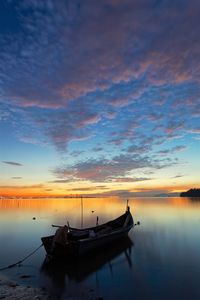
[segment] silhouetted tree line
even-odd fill
[[[180,197],[200,197],[200,189],[199,189],[193,188],[195,189],[191,189],[185,192],[180,193]]]

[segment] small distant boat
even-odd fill
[[[79,229],[68,226],[57,226],[59,227],[54,235],[43,237],[41,239],[47,254],[52,258],[57,258],[78,257],[83,255],[93,250],[98,250],[103,246],[111,243],[127,235],[130,230],[134,224],[130,209],[128,205],[126,211],[124,214],[117,218],[104,224],[93,227],[83,229]]]

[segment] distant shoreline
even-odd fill
[[[200,197],[200,189],[194,188],[192,189],[191,189],[185,192],[180,193],[180,197]]]
[[[87,199],[96,198],[109,198],[116,197],[128,199],[131,198],[172,198],[181,196],[177,193],[170,194],[146,195],[124,195],[125,196],[119,195],[98,195],[100,196],[94,195],[89,196],[87,195],[82,195],[82,197],[83,198]],[[81,198],[81,196],[0,196],[0,200],[4,200],[9,199],[16,200],[31,199],[29,200],[40,199],[79,199]]]

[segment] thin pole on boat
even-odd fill
[[[83,198],[81,194],[81,228],[83,228]]]
[[[128,211],[128,207],[129,199],[127,199],[126,210],[127,211]]]

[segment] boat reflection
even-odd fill
[[[41,272],[51,278],[52,283],[54,284],[58,283],[60,287],[61,282],[65,283],[65,276],[67,276],[69,280],[72,280],[76,282],[80,282],[93,273],[97,271],[108,263],[108,265],[113,276],[113,266],[112,261],[119,256],[124,254],[129,268],[132,268],[131,254],[131,250],[133,243],[130,238],[126,236],[118,242],[113,243],[105,248],[99,249],[99,252],[96,251],[79,258],[68,261],[49,261],[47,257],[45,259],[41,268]]]

